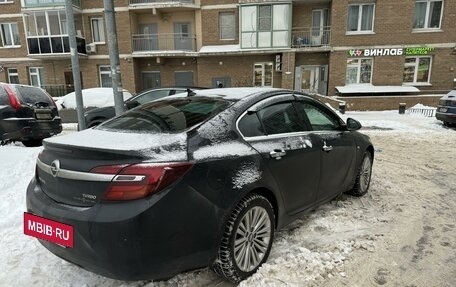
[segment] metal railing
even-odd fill
[[[295,48],[308,47],[312,47],[329,46],[331,41],[331,26],[323,26],[321,27],[315,27],[297,28],[293,28],[292,35],[292,47]]]
[[[408,109],[408,113],[413,114],[421,114],[427,117],[435,117],[436,112],[437,108],[430,107],[424,108],[415,108],[411,107],[413,108]]]
[[[143,4],[164,4],[171,3],[173,4],[178,3],[193,4],[194,2],[194,0],[130,0],[130,5]]]
[[[38,7],[57,6],[55,5],[64,6],[65,4],[65,0],[24,0],[24,7],[27,8],[34,7]],[[81,8],[81,0],[72,0],[74,6]]]
[[[196,35],[192,34],[138,34],[132,35],[133,47],[133,52],[156,51],[167,51],[171,50],[180,51],[196,51]]]
[[[27,37],[29,55],[40,55],[44,54],[48,55],[63,54],[69,54],[70,52],[69,37],[64,35],[58,35],[52,36],[39,36]],[[76,37],[77,47],[78,53],[86,54],[86,42],[84,38]]]

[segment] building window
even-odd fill
[[[362,84],[371,83],[372,75],[372,66],[373,60],[370,58],[362,58],[358,59],[350,59],[347,61],[346,80],[346,85],[355,84]]]
[[[100,66],[99,67],[99,73],[100,83],[100,87],[112,87],[111,70],[110,66],[108,65],[102,65]]]
[[[234,40],[235,38],[235,14],[232,12],[221,12],[219,15],[220,36],[221,41],[222,40]]]
[[[268,87],[272,87],[273,85],[273,65],[272,61],[267,63],[255,63],[254,66],[254,86]]]
[[[418,84],[421,83],[430,83],[430,79],[431,65],[432,62],[431,57],[407,57],[405,60],[404,69],[403,82],[406,83]]]
[[[1,24],[0,25],[1,47],[15,47],[20,46],[20,40],[19,36],[18,27],[16,23],[3,23]]]
[[[30,83],[32,86],[43,87],[44,85],[44,77],[43,73],[44,69],[41,67],[30,67],[29,69]]]
[[[271,48],[289,47],[290,43],[291,23],[290,24],[291,14],[291,4],[269,4],[267,5],[245,5],[240,7],[241,29],[241,48]]]
[[[92,38],[93,42],[98,43],[105,43],[105,39],[104,28],[103,18],[92,18],[91,20],[91,24]]]
[[[7,70],[8,78],[8,82],[12,84],[19,84],[19,79],[18,70],[15,68],[8,68]]]
[[[443,1],[429,0],[419,0],[415,2],[415,7],[413,29],[440,29],[441,25],[441,21],[443,9]]]
[[[360,33],[373,32],[373,28],[375,8],[375,4],[359,4],[355,5],[348,5],[348,16],[347,33]]]

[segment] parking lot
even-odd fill
[[[344,116],[359,119],[364,127],[361,131],[369,135],[375,146],[375,157],[371,189],[365,197],[355,198],[343,195],[276,233],[274,245],[269,259],[254,276],[242,282],[240,286],[442,286],[454,286],[456,282],[456,150],[456,129],[443,127],[440,121],[417,114],[398,115],[397,111],[380,112],[349,112]],[[41,148],[27,148],[18,143],[0,147],[0,189],[4,198],[0,202],[0,270],[0,282],[6,286],[218,286],[234,286],[223,281],[206,268],[182,274],[163,282],[124,282],[108,279],[83,270],[56,257],[41,246],[35,239],[23,235],[22,220],[25,209],[25,189],[34,171],[34,162]],[[74,132],[74,125],[66,125],[64,133]]]

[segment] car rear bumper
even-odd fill
[[[169,278],[181,272],[210,265],[215,258],[218,244],[216,238],[218,226],[213,206],[194,197],[191,191],[177,190],[191,196],[173,196],[174,191],[161,193],[146,199],[132,201],[97,204],[91,207],[76,207],[58,203],[44,194],[33,178],[28,188],[26,204],[28,212],[39,216],[73,226],[74,230],[74,248],[68,248],[49,242],[40,240],[41,244],[54,254],[85,269],[104,276],[121,280],[129,280],[162,279]]]
[[[456,124],[456,113],[445,113],[437,112],[436,114],[436,118],[439,120],[450,123],[455,124]]]
[[[37,120],[34,118],[7,118],[3,120],[1,124],[5,134],[0,135],[2,140],[19,140],[17,141],[32,139],[43,139],[58,134],[62,131],[61,118],[59,117],[55,117],[51,120]]]

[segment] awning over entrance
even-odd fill
[[[420,91],[419,89],[413,86],[376,86],[368,84],[362,84],[358,85],[337,86],[335,87],[339,94],[394,94],[415,93],[419,93]]]

